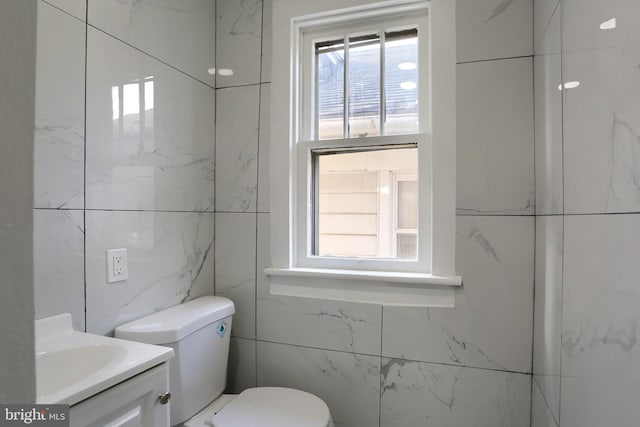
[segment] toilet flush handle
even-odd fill
[[[171,397],[171,393],[170,392],[166,392],[158,396],[158,401],[159,399],[160,404],[164,405],[168,403]]]

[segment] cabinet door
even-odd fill
[[[164,363],[98,394],[71,407],[70,412],[70,427],[169,427],[169,404],[161,404],[158,397],[168,391],[168,364]]]

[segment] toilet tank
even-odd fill
[[[219,396],[225,389],[232,317],[235,311],[232,300],[222,297],[204,296],[164,310],[117,327],[115,331],[116,338],[171,347],[175,352],[174,358],[170,360],[170,390],[171,394],[170,409],[172,426],[186,421]]]

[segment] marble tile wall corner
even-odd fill
[[[227,297],[234,302],[236,310],[233,321],[232,336],[250,339],[255,339],[256,333],[256,213],[216,213],[215,264],[215,294]]]
[[[563,251],[563,216],[538,216],[536,220],[535,289],[534,316],[533,365],[533,373],[539,389],[555,420],[559,420],[560,396],[562,312]]]
[[[215,76],[209,73],[209,69],[215,68],[215,49],[212,44],[215,39],[215,0],[181,0],[177,2],[162,0],[128,1],[106,0],[88,0],[88,18],[89,24],[119,39],[210,86],[214,86]]]
[[[256,367],[256,350],[257,342],[252,339],[247,339],[232,337],[230,343],[229,360],[227,380],[227,386],[226,393],[237,394],[241,393],[245,389],[257,386]]]
[[[382,310],[378,305],[350,303],[333,301],[269,295],[269,279],[264,273],[264,268],[270,266],[269,253],[270,247],[269,232],[269,214],[258,214],[257,305],[257,337],[261,340],[317,348],[356,353],[380,355]]]
[[[456,308],[427,309],[385,308],[383,318],[382,355],[394,358],[527,373],[531,371],[534,267],[534,217],[497,216],[471,216],[457,218],[456,267],[463,278],[464,287],[456,296]]]
[[[262,39],[262,49],[261,82],[271,82],[271,74],[272,62],[271,58],[272,54],[272,0],[263,0],[263,16]]]
[[[84,214],[82,210],[33,209],[34,219],[34,257],[33,261],[34,269],[34,292],[35,318],[37,319],[62,313],[71,313],[74,329],[85,331],[85,310],[84,289],[85,285],[84,268]]]
[[[40,0],[40,3],[47,3],[73,16],[82,21],[86,21],[86,0]]]
[[[217,114],[216,139],[216,212],[256,212],[257,200],[258,149],[260,104],[260,85],[249,86],[220,89],[216,91]]]
[[[551,410],[547,404],[545,397],[539,388],[534,378],[532,382],[531,413],[531,427],[559,427],[558,418],[554,418]]]
[[[85,34],[85,25],[66,13],[40,0],[38,4],[38,29],[36,69],[36,104],[34,163],[34,208],[84,209],[84,138]],[[72,7],[73,2],[67,4]]]
[[[270,212],[270,131],[271,127],[270,122],[270,93],[271,83],[266,83],[260,85],[260,119],[258,157],[258,171],[257,208],[258,212]]]
[[[458,62],[467,62],[503,58],[519,57],[532,55],[533,49],[533,2],[529,0],[457,0],[456,10],[457,16],[456,30],[457,34],[457,56]]]
[[[140,317],[197,297],[214,294],[214,213],[86,211],[86,296],[87,330],[93,333],[110,335],[116,326]],[[105,250],[115,248],[128,248],[129,280],[122,282],[107,284],[105,270]]]
[[[560,0],[533,0],[534,28],[534,34],[533,38],[534,42],[534,53],[537,54],[542,53],[545,48],[541,48],[542,41],[549,29],[550,23],[554,15],[560,15]]]
[[[369,427],[379,425],[380,381],[380,357],[294,346],[258,341],[258,386],[278,386],[295,388],[315,394],[327,403],[336,427]]]
[[[89,209],[192,211],[214,211],[214,122],[215,94],[213,89],[91,27],[88,33],[87,89],[86,204]]]
[[[446,365],[382,358],[381,427],[412,427],[425,425],[442,426],[495,426],[530,427],[530,401],[531,379],[530,375]]]
[[[535,194],[534,169],[533,64],[531,57],[464,64],[458,64],[457,69],[457,203],[457,214],[473,215],[477,214],[530,215],[534,213],[534,198]]]
[[[217,16],[216,23],[216,58],[218,73],[216,80],[216,87],[222,87],[238,86],[261,83],[262,29],[263,22],[262,15],[262,0],[217,0],[216,12]],[[232,70],[233,75],[220,75],[222,69]]]

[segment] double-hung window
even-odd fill
[[[453,287],[460,285],[460,278],[454,275],[453,254],[455,183],[455,118],[453,81],[444,72],[455,73],[455,34],[445,28],[454,15],[450,0],[415,1],[409,0],[378,3],[335,11],[323,11],[320,5],[320,13],[290,18],[288,33],[274,20],[274,53],[271,150],[272,154],[272,249],[273,267],[266,270],[272,279],[271,292],[280,294],[388,304],[428,305],[452,305]],[[290,0],[274,0],[274,17],[285,14]],[[277,60],[287,49],[290,68],[281,74],[277,69],[287,67]],[[448,35],[453,38],[434,45],[434,38]],[[287,43],[279,43],[279,35],[291,37]],[[442,14],[439,22],[433,19],[436,13]],[[454,52],[445,54],[447,46]],[[279,114],[288,111],[289,117]]]

